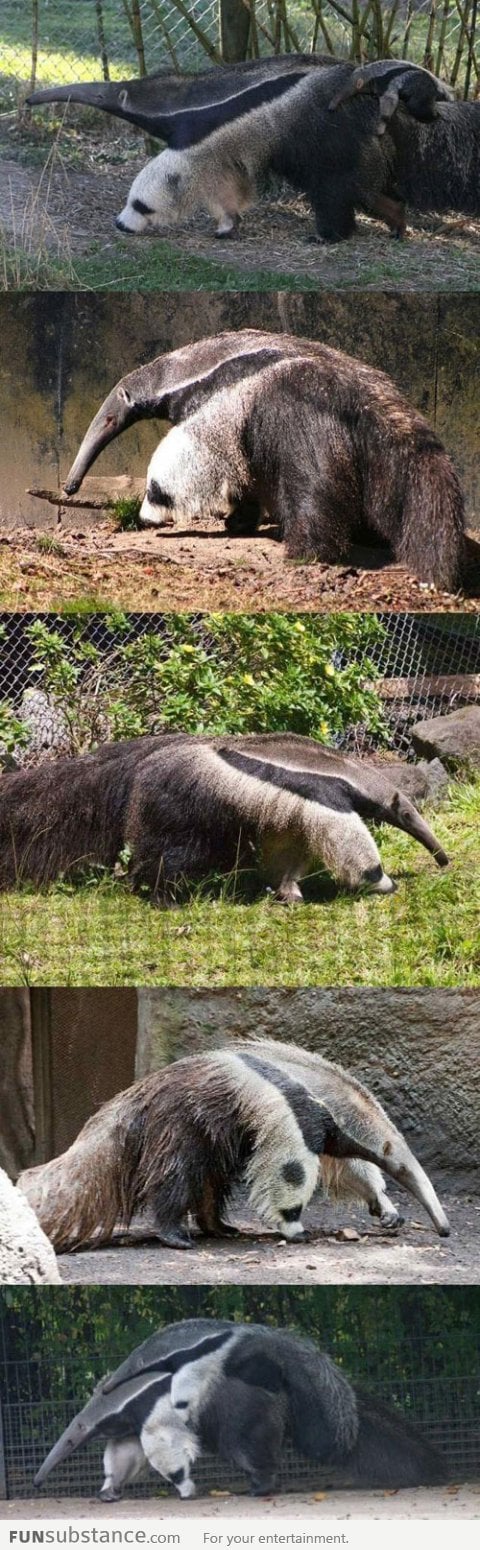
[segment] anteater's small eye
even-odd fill
[[[285,1221],[296,1221],[300,1218],[302,1210],[302,1204],[288,1209],[281,1210],[280,1214]]]

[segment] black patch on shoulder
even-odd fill
[[[335,1132],[336,1128],[333,1116],[316,1101],[302,1084],[293,1080],[288,1074],[253,1055],[242,1053],[239,1058],[252,1069],[282,1092],[299,1126],[306,1145],[314,1154],[319,1155],[325,1151],[327,1141],[331,1133]]]
[[[145,1375],[143,1386],[138,1388],[137,1392],[122,1403],[122,1385],[119,1386],[116,1404],[112,1404],[111,1415],[113,1423],[112,1428],[113,1435],[122,1431],[137,1429],[139,1432],[151,1413],[158,1399],[170,1391],[171,1383],[171,1374],[164,1376],[157,1376],[150,1373]],[[108,1428],[108,1417],[106,1423]]]
[[[284,1164],[281,1170],[283,1179],[288,1183],[297,1186],[301,1186],[305,1181],[305,1171],[303,1165],[298,1161],[293,1160]]]
[[[295,769],[286,765],[278,765],[251,755],[245,755],[230,748],[217,748],[218,756],[230,765],[244,773],[297,795],[306,800],[316,802],[333,811],[349,813],[357,809],[357,793],[347,782],[338,777]]]
[[[142,200],[135,198],[132,202],[132,207],[134,211],[144,216],[148,216],[154,213],[153,208],[145,204]]]
[[[172,509],[174,506],[174,500],[172,496],[160,486],[156,480],[152,479],[149,483],[147,489],[147,498],[152,505],[157,505],[167,509]]]
[[[376,883],[380,881],[383,875],[383,868],[380,863],[367,869],[362,874],[362,880],[371,883]]]

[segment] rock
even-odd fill
[[[397,760],[384,760],[374,759],[372,762],[383,770],[388,779],[419,807],[426,803],[432,804],[442,799],[448,787],[449,777],[439,758],[431,761],[424,759],[415,764]]]
[[[24,692],[19,711],[19,717],[28,731],[28,754],[41,754],[52,751],[58,754],[71,752],[71,732],[67,715],[49,694],[40,689],[27,688]]]
[[[425,800],[431,805],[439,805],[446,796],[449,785],[449,777],[448,772],[439,758],[435,758],[430,761],[421,759],[414,768],[421,773],[426,782],[426,789]]]
[[[55,1254],[52,1246],[43,1231],[30,1205],[22,1193],[15,1188],[4,1171],[0,1169],[0,1284],[59,1284],[60,1280]]]
[[[480,769],[480,705],[469,705],[447,715],[418,723],[412,730],[412,742],[416,752],[424,755],[430,760],[438,757],[448,766],[469,765]]]

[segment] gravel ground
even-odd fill
[[[444,1283],[471,1284],[480,1282],[480,1202],[439,1187],[439,1193],[453,1229],[448,1240],[438,1238],[422,1214],[409,1216],[405,1225],[398,1233],[385,1234],[362,1212],[321,1203],[304,1216],[312,1235],[305,1244],[282,1244],[272,1235],[256,1235],[253,1223],[248,1224],[248,1236],[220,1241],[199,1240],[201,1246],[187,1252],[171,1251],[155,1243],[142,1241],[135,1247],[117,1247],[59,1256],[60,1277],[67,1283],[198,1285],[213,1284],[312,1284],[367,1283],[406,1284]],[[243,1214],[234,1219],[247,1223]]]
[[[171,1504],[160,1498],[134,1499],[102,1507],[96,1499],[57,1498],[27,1499],[0,1503],[0,1519],[99,1519],[104,1513],[107,1520],[128,1518],[143,1519],[164,1519],[168,1515],[175,1518],[175,1527],[181,1520],[210,1519],[294,1519],[317,1518],[348,1520],[357,1518],[386,1519],[442,1519],[448,1514],[451,1518],[472,1519],[480,1517],[480,1485],[469,1483],[461,1486],[407,1489],[395,1492],[349,1490],[310,1494],[291,1494],[252,1501],[251,1497],[222,1495]]]
[[[275,529],[264,528],[254,537],[229,537],[219,524],[205,524],[203,531],[113,532],[112,523],[101,521],[90,530],[65,532],[60,525],[55,528],[55,551],[43,552],[40,539],[29,530],[0,531],[0,600],[3,607],[18,610],[54,608],[58,600],[78,599],[85,595],[136,610],[159,612],[174,605],[178,610],[224,608],[231,610],[304,609],[308,611],[363,610],[430,612],[478,612],[480,588],[480,542],[471,545],[470,596],[446,593],[418,580],[388,557],[388,551],[354,545],[348,562],[342,565],[296,564],[286,561],[284,545],[275,541]]]

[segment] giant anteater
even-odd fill
[[[184,881],[199,881],[213,871],[226,873],[259,860],[265,878],[283,903],[301,902],[299,879],[323,865],[347,888],[367,886],[384,895],[396,887],[383,870],[378,849],[364,821],[366,817],[401,828],[432,853],[440,867],[449,859],[411,801],[389,781],[383,770],[324,748],[311,739],[285,734],[211,737],[169,733],[105,745],[93,753],[3,775],[0,781],[0,887],[5,889],[26,878],[40,885],[90,862],[112,867],[126,847],[129,851],[131,885],[148,890],[153,902],[171,902]]]
[[[292,336],[247,329],[194,343],[135,370],[117,384],[91,422],[64,487],[73,494],[102,448],[136,419],[157,416],[171,421],[176,427],[160,444],[151,461],[141,519],[147,524],[170,524],[175,517],[246,516],[252,529],[265,511],[277,522],[291,558],[339,562],[344,558],[355,532],[365,525],[390,542],[398,560],[423,579],[449,589],[457,588],[466,569],[463,498],[456,472],[437,435],[384,374],[318,342]]]
[[[58,1252],[110,1241],[116,1229],[127,1230],[135,1213],[148,1213],[154,1233],[162,1243],[181,1249],[193,1246],[187,1222],[193,1217],[200,1232],[220,1236],[232,1230],[224,1225],[223,1215],[235,1185],[243,1181],[251,1207],[270,1228],[293,1240],[303,1235],[302,1213],[320,1182],[330,1186],[333,1159],[338,1159],[334,1184],[338,1196],[370,1199],[371,1208],[391,1225],[395,1223],[378,1165],[422,1202],[440,1235],[448,1236],[449,1224],[428,1177],[374,1096],[339,1066],[296,1049],[269,1041],[251,1041],[238,1047],[184,1058],[140,1081],[102,1106],[86,1124],[66,1154],[21,1174],[18,1183]]]
[[[205,1453],[216,1455],[232,1469],[245,1472],[252,1495],[268,1494],[276,1488],[285,1444],[291,1442],[300,1456],[319,1468],[341,1470],[344,1484],[395,1489],[443,1482],[447,1476],[445,1461],[425,1438],[397,1412],[349,1381],[341,1369],[312,1343],[288,1331],[215,1319],[194,1319],[167,1326],[134,1351],[106,1383],[99,1383],[90,1401],[63,1432],[34,1479],[41,1486],[51,1471],[91,1439],[105,1435],[108,1439],[104,1457],[105,1481],[100,1496],[108,1501],[121,1497],[125,1485],[138,1477],[147,1462],[185,1498],[196,1494],[191,1465]]]

